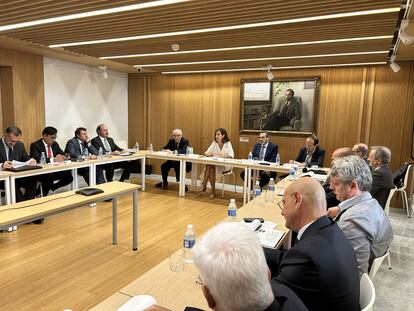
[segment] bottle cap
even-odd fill
[[[235,199],[231,199],[230,201],[231,203],[235,203]]]
[[[270,178],[270,181],[274,181],[274,178]]]
[[[258,181],[256,181],[256,185],[259,185],[261,183]]]
[[[193,229],[193,225],[192,224],[188,224],[187,226],[187,230],[188,229],[192,230]]]

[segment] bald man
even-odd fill
[[[335,193],[333,191],[330,187],[330,184],[329,177],[324,184],[323,187],[325,191],[327,206],[327,208],[338,206],[340,202],[336,197]],[[335,150],[332,154],[331,158],[332,162],[337,159],[352,155],[355,153],[348,147],[342,147],[344,148],[339,148]]]
[[[369,164],[368,157],[368,152],[369,150],[367,145],[363,143],[357,143],[359,144],[355,144],[352,148],[353,153],[361,158],[368,164]]]
[[[315,310],[321,311],[326,310],[346,311],[359,310],[359,276],[355,254],[351,245],[337,225],[326,216],[326,203],[324,190],[318,182],[310,178],[302,178],[288,186],[284,192],[283,199],[279,205],[286,222],[285,226],[298,234],[298,240],[294,246],[287,251],[271,249],[264,249],[267,261],[273,277],[279,282],[291,288],[303,302],[310,311]]]

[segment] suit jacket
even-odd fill
[[[393,180],[392,173],[388,165],[384,165],[379,168],[372,170],[372,184],[370,194],[371,192],[372,197],[376,199],[383,208],[384,208],[390,191],[394,186]]]
[[[351,245],[337,225],[326,216],[322,216],[310,225],[304,232],[300,239],[293,247],[286,251],[270,249],[264,249],[267,261],[272,274],[276,280],[293,290],[309,310],[321,311],[325,310],[346,311],[360,310],[359,303],[359,291],[360,287],[359,276],[355,254]]]
[[[189,145],[189,141],[183,137],[182,137],[180,141],[177,149],[177,145],[174,139],[169,139],[168,143],[161,149],[168,149],[172,151],[177,150],[177,153],[180,154],[186,154],[186,150]]]
[[[92,145],[98,150],[101,148],[105,151],[106,150],[104,145],[99,135],[97,136],[91,140]],[[107,137],[107,140],[111,149],[111,153],[113,151],[123,151],[121,150],[123,149],[116,145],[113,138],[109,137]]]
[[[280,102],[278,114],[276,115],[283,117],[283,116],[290,120],[290,125],[293,126],[294,121],[297,120],[301,120],[302,112],[301,106],[300,103],[296,97],[293,97],[290,102],[289,106],[285,109],[284,108],[286,104],[286,100],[284,99]]]
[[[326,151],[318,146],[317,145],[312,156],[309,166],[316,165],[320,167],[323,167],[325,152]],[[306,147],[302,147],[298,155],[295,160],[295,161],[300,162],[304,162],[306,158],[307,152]]]
[[[276,156],[278,152],[278,145],[273,143],[269,142],[267,147],[264,159],[264,161],[273,162],[273,164],[276,160]],[[261,147],[261,145],[260,143],[256,143],[253,148],[252,153],[253,157],[259,158],[260,151]]]
[[[33,142],[30,146],[30,154],[38,163],[40,162],[41,154],[43,151],[45,154],[47,163],[49,163],[51,159],[47,158],[47,151],[45,147],[42,139],[37,140],[39,141]],[[51,146],[52,151],[54,156],[59,155],[64,155],[64,153],[57,142],[53,142]]]
[[[78,139],[75,137],[68,141],[65,148],[65,152],[70,154],[71,158],[75,159],[79,157],[81,155],[81,151]],[[98,151],[90,142],[88,145],[88,149],[89,153],[96,155],[98,155]]]
[[[24,144],[19,141],[14,145],[13,149],[14,155],[14,160],[25,162],[29,160],[30,156],[26,152]],[[6,149],[4,146],[3,140],[4,138],[3,137],[0,141],[0,163],[5,163],[3,162],[7,161]]]

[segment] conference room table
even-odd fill
[[[206,301],[203,295],[198,279],[199,273],[194,264],[184,264],[184,269],[179,272],[171,271],[169,264],[169,257],[111,296],[90,310],[96,311],[107,310],[115,310],[127,302],[132,297],[138,295],[150,295],[154,297],[159,305],[172,310],[184,310],[185,306],[190,306],[207,310],[209,309]],[[289,248],[291,241],[291,233],[285,226],[285,221],[277,204],[283,197],[275,195],[273,202],[265,202],[265,194],[254,199],[242,207],[237,212],[237,220],[241,220],[246,217],[260,217],[277,225],[276,229],[285,232],[275,248],[284,247]],[[291,181],[284,179],[278,184],[278,188],[285,188]]]
[[[44,164],[41,169],[35,169],[18,172],[0,171],[0,180],[4,180],[5,184],[6,202],[7,204],[16,203],[15,186],[16,188],[16,180],[21,178],[53,173],[70,170],[72,171],[72,176],[74,177],[72,187],[75,190],[79,188],[77,176],[77,170],[80,168],[89,168],[89,185],[92,187],[96,185],[96,166],[101,165],[124,161],[141,160],[141,171],[145,171],[145,152],[144,152],[123,156],[121,155],[112,155],[103,157],[99,159],[76,162],[69,161]],[[144,192],[145,190],[145,174],[142,174],[141,187]]]

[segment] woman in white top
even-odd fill
[[[220,128],[215,131],[215,141],[210,145],[208,149],[205,153],[206,156],[210,156],[222,158],[234,158],[234,152],[229,138],[226,129]],[[215,183],[218,178],[225,172],[231,171],[232,167],[228,166],[206,165],[205,169],[202,175],[202,185],[198,192],[206,192],[207,183],[209,180],[212,189],[212,193],[209,198],[215,198]]]

